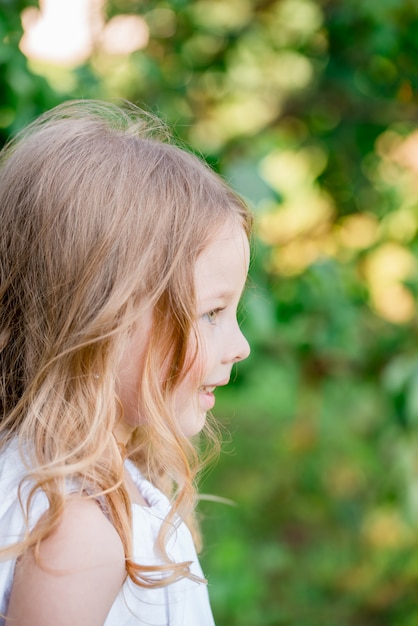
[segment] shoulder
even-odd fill
[[[58,623],[63,626],[81,623],[85,626],[97,626],[103,624],[114,600],[123,584],[125,577],[125,558],[121,540],[115,529],[94,501],[76,498],[67,501],[61,521],[56,528],[40,545],[39,558],[35,558],[33,551],[28,551],[17,563],[8,613],[8,618],[19,626],[51,626]]]
[[[124,566],[124,553],[121,540],[116,530],[104,514],[95,500],[75,497],[69,498],[65,506],[62,518],[56,530],[44,542],[42,550],[44,557],[59,560],[63,558],[68,559],[68,566],[74,560],[74,565],[84,560],[88,563],[93,558],[104,563],[111,562],[113,565],[115,560],[121,560]],[[59,549],[55,555],[56,547]]]

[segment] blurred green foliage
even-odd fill
[[[21,34],[19,14],[29,3],[1,0],[0,9],[1,46],[0,51],[0,130],[8,133],[59,99],[70,97],[125,98],[158,112],[195,151],[201,154],[252,204],[257,218],[251,279],[242,307],[242,323],[252,345],[252,357],[237,370],[235,383],[218,394],[217,414],[233,434],[218,465],[205,480],[204,490],[236,501],[234,507],[202,502],[206,545],[202,559],[209,578],[214,612],[220,626],[411,626],[418,621],[418,379],[416,298],[417,292],[418,211],[417,190],[418,150],[417,119],[418,5],[411,0],[210,0],[108,0],[102,18],[101,31],[85,63],[70,68],[33,60],[28,64],[17,46]],[[105,44],[113,20],[121,16],[140,18],[147,39],[133,52],[118,52]]]
[[[60,98],[44,78],[31,72],[28,68],[27,60],[18,47],[22,34],[22,27],[20,17],[20,13],[23,9],[37,4],[35,0],[27,2],[26,0],[0,0],[0,142],[3,143],[11,134],[19,129],[36,116],[59,102]]]

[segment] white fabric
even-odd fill
[[[115,600],[103,626],[214,626],[206,584],[184,579],[162,588],[146,589],[139,587],[127,579]],[[170,507],[169,501],[163,494],[144,478],[131,462],[126,462],[126,466],[148,506],[133,505],[133,555],[136,562],[148,565],[158,564],[159,561],[154,551],[154,545],[162,521],[166,516]],[[0,458],[0,544],[4,546],[12,543],[24,535],[25,525],[24,517],[18,499],[18,485],[25,474],[25,470],[16,445],[12,444]],[[183,522],[173,532],[168,544],[168,554],[176,562],[192,561],[191,571],[198,576],[203,577],[190,532]],[[5,622],[1,615],[6,614],[12,586],[15,558],[0,563],[0,625],[4,626]],[[31,530],[49,506],[44,492],[38,491],[31,506],[29,525]],[[21,494],[23,502],[27,498],[30,487],[26,486]]]

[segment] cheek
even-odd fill
[[[183,368],[184,373],[174,394],[178,400],[181,396],[181,401],[184,402],[196,393],[197,390],[202,384],[205,372],[206,341],[202,333],[196,331],[196,333],[192,333],[190,337]]]
[[[207,360],[208,348],[208,341],[204,331],[197,329],[196,334],[191,338],[190,345],[188,350],[189,360],[188,364],[190,369],[187,376],[197,388],[201,384],[205,373],[205,365]]]

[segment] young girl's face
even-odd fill
[[[193,436],[203,428],[207,412],[213,408],[215,403],[214,391],[229,382],[232,366],[247,357],[250,351],[248,342],[240,330],[237,320],[237,309],[247,277],[249,262],[249,246],[247,237],[241,225],[237,223],[229,223],[223,227],[198,257],[194,273],[197,310],[196,315],[196,327],[198,339],[198,349],[196,361],[180,386],[176,396],[176,410],[183,433],[187,436]]]
[[[198,341],[197,358],[176,391],[174,400],[177,420],[184,435],[190,437],[200,432],[204,425],[207,412],[213,408],[215,403],[214,389],[228,383],[233,365],[247,357],[250,351],[248,343],[240,329],[237,320],[237,309],[246,280],[249,263],[249,244],[243,228],[239,223],[228,223],[221,229],[198,257],[194,270],[195,290],[197,307],[195,323]],[[119,439],[126,439],[135,426],[146,420],[146,416],[141,414],[141,406],[138,382],[142,376],[146,337],[152,325],[151,315],[136,328],[121,364],[118,391],[124,410],[124,423],[119,425],[116,435]],[[196,346],[191,345],[189,353],[193,354]]]

